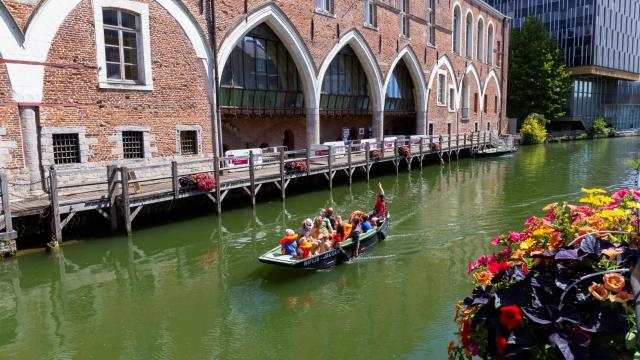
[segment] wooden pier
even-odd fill
[[[5,231],[0,233],[0,239],[16,237],[11,225],[11,213],[14,218],[47,213],[51,215],[52,235],[54,240],[62,240],[62,231],[75,215],[84,211],[96,211],[109,221],[112,230],[116,230],[121,221],[126,232],[131,234],[133,222],[143,207],[153,204],[178,200],[194,196],[207,196],[215,205],[218,212],[222,212],[222,203],[229,192],[240,189],[248,194],[253,206],[263,185],[272,183],[279,189],[281,198],[285,199],[287,187],[293,179],[318,175],[325,176],[329,188],[333,187],[334,176],[339,172],[345,172],[350,185],[356,172],[360,170],[368,182],[372,166],[383,163],[392,163],[397,174],[403,166],[409,171],[417,164],[421,169],[426,156],[436,157],[443,163],[459,156],[460,151],[467,150],[472,154],[477,151],[501,142],[496,132],[481,132],[440,136],[432,136],[365,143],[354,143],[338,147],[330,146],[316,146],[312,149],[287,151],[274,153],[250,154],[244,157],[217,157],[184,162],[168,162],[163,164],[128,168],[124,166],[110,165],[103,169],[81,170],[67,170],[52,166],[47,179],[49,198],[16,200],[9,204],[6,177],[0,177],[4,214],[0,219],[4,219]],[[213,174],[216,181],[216,187],[210,192],[201,191],[193,187],[180,186],[180,178],[199,173]],[[305,171],[287,171],[287,162],[302,161],[307,165]],[[82,181],[63,181],[68,176]],[[401,156],[400,149],[407,156]],[[0,221],[0,230],[4,229]]]

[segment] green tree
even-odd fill
[[[520,130],[520,134],[522,135],[523,143],[528,144],[537,144],[542,143],[545,139],[547,135],[546,129],[544,125],[545,122],[544,117],[534,113],[528,116],[525,120]]]
[[[600,117],[596,119],[595,119],[592,125],[592,130],[594,135],[603,136],[608,134],[607,124],[604,118]]]
[[[567,100],[567,94],[571,88],[570,74],[567,70],[555,41],[549,35],[543,23],[536,17],[528,17],[519,31],[515,29],[511,32],[508,87],[508,116],[520,119],[532,113],[542,114],[547,119],[552,120],[564,116],[562,109]]]

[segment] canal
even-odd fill
[[[220,218],[208,212],[200,217],[135,231],[131,238],[118,236],[80,241],[65,245],[58,254],[49,255],[39,251],[0,262],[0,358],[41,359],[276,359],[337,359],[346,357],[369,359],[445,359],[447,343],[454,337],[453,311],[455,302],[471,289],[466,273],[466,262],[489,250],[488,241],[499,232],[520,228],[528,216],[539,213],[545,204],[566,199],[577,201],[581,186],[614,189],[633,184],[633,171],[625,167],[623,159],[633,157],[640,147],[637,137],[524,147],[514,156],[475,160],[465,159],[442,166],[426,166],[424,170],[372,178],[371,184],[360,182],[288,197],[285,204],[279,201],[259,203],[255,209],[241,208],[225,211]],[[256,257],[277,244],[286,227],[296,227],[303,218],[315,215],[320,207],[332,206],[341,214],[372,207],[378,180],[385,186],[393,219],[391,231],[386,241],[356,262],[318,273],[291,271],[258,263]]]

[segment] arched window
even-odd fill
[[[477,39],[476,43],[477,49],[477,55],[476,57],[478,61],[482,61],[483,59],[484,43],[484,23],[482,18],[481,17],[478,21],[477,28]]]
[[[492,24],[489,24],[488,28],[487,41],[487,64],[492,65],[493,63],[493,28]]]
[[[453,18],[453,42],[452,40],[453,48],[453,52],[457,54],[460,54],[460,38],[461,16],[461,12],[460,7],[456,6],[454,9]]]
[[[472,59],[473,57],[473,35],[472,37],[473,29],[473,17],[471,12],[468,12],[466,16],[465,39],[465,56]]]
[[[366,75],[356,55],[353,51],[350,46],[345,46],[335,57],[327,69],[323,80],[321,93],[320,106],[321,110],[340,110],[348,112],[368,112],[370,108],[369,87]]]
[[[396,66],[390,78],[385,97],[385,111],[415,112],[414,94],[413,93],[414,89],[412,79],[404,61],[400,61]]]
[[[469,77],[465,75],[462,85],[461,104],[462,102],[462,118],[464,119],[468,119],[469,117],[470,98],[469,83]]]
[[[299,75],[295,64],[285,47],[272,30],[266,24],[261,24],[248,33],[236,46],[232,52],[224,68],[221,79],[221,96],[220,100],[222,108],[238,108],[257,109],[261,108],[282,109],[301,109],[304,104],[304,98],[299,81]]]

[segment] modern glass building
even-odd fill
[[[484,0],[489,4],[512,18],[512,29],[520,28],[527,17],[535,16],[541,19],[562,50],[566,64],[573,75],[573,89],[569,97],[566,120],[580,121],[587,130],[595,119],[602,116],[610,124],[617,129],[640,128],[640,1],[631,0]]]

